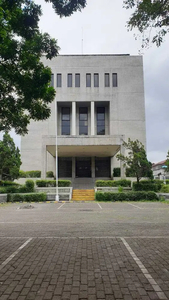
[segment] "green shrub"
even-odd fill
[[[166,184],[169,184],[169,179],[166,179]]]
[[[19,172],[19,178],[26,178],[27,176],[26,177],[26,172],[21,170]]]
[[[56,180],[37,180],[36,183],[37,186],[40,187],[56,187]],[[71,181],[69,180],[58,180],[58,186],[61,187],[69,187],[71,185]]]
[[[27,187],[28,192],[34,192],[34,185],[35,185],[33,180],[27,180],[25,183],[26,189]]]
[[[95,195],[95,199],[98,201],[144,201],[142,200],[151,201],[158,201],[159,199],[155,192],[147,192],[141,191],[139,192],[134,192],[122,193],[104,192],[96,192]]]
[[[161,181],[156,181],[152,180],[154,181],[148,180],[143,180],[138,183],[136,182],[133,182],[133,190],[136,191],[153,191],[157,192],[161,189],[162,183]]]
[[[160,192],[165,193],[169,193],[169,185],[165,184],[161,187],[161,188]]]
[[[99,187],[116,187],[120,186],[125,187],[131,187],[131,182],[130,180],[122,179],[120,180],[97,180],[96,182],[96,186]]]
[[[31,171],[26,171],[26,177],[29,178],[40,178],[41,176],[41,171],[39,170],[35,170]]]
[[[3,187],[10,186],[19,186],[19,184],[13,181],[6,181],[0,180],[0,186],[5,186]]]
[[[22,178],[40,178],[41,176],[41,171],[39,170],[28,171],[24,171],[20,170],[19,173],[19,177]]]
[[[4,187],[0,187],[0,194],[6,194],[7,192],[6,193],[6,188]]]
[[[121,186],[118,187],[118,192],[121,193],[123,192],[123,187]]]
[[[53,171],[47,171],[46,173],[46,177],[49,178],[54,178],[54,174]]]
[[[114,168],[113,171],[113,177],[120,177],[121,175],[121,169],[119,168]]]
[[[28,194],[8,194],[7,198],[7,202],[42,202],[46,201],[47,198],[45,193],[32,193]]]

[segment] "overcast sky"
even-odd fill
[[[59,54],[123,54],[127,53],[133,55],[138,55],[141,48],[141,37],[137,42],[133,36],[134,32],[128,32],[126,26],[126,22],[131,14],[131,10],[127,10],[122,7],[122,0],[89,0],[86,8],[80,12],[75,13],[70,17],[61,19],[55,14],[51,4],[47,3],[43,0],[35,0],[36,3],[42,5],[43,15],[40,22],[40,29],[44,32],[48,32],[52,37],[56,38],[61,49]],[[169,148],[169,35],[166,40],[159,49],[152,45],[148,50],[144,50],[143,56],[144,60],[145,103],[146,107],[146,123],[147,149],[148,159],[152,162],[157,162],[166,159],[166,155]],[[20,138],[15,136],[13,132],[12,134],[17,145],[20,145]],[[82,45],[82,35],[83,37],[83,48]]]

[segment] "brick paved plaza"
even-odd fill
[[[99,300],[103,299],[110,300],[131,300],[135,299],[144,300],[169,299],[169,205],[162,203],[99,203],[41,203],[31,204],[35,207],[31,209],[24,208],[26,204],[6,204],[0,206],[0,299],[37,300],[60,300],[65,299],[76,300],[80,299]]]

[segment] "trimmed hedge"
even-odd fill
[[[47,197],[48,196],[44,193],[31,193],[29,194],[8,194],[7,197],[7,202],[42,202],[46,201]]]
[[[49,178],[53,178],[54,176],[53,171],[47,171],[46,173],[46,177]]]
[[[24,171],[20,170],[19,173],[19,177],[22,178],[40,178],[41,176],[41,171],[39,170],[28,171]]]
[[[3,187],[10,186],[19,186],[19,184],[13,181],[6,181],[0,180],[0,186],[5,186]]]
[[[169,193],[169,185],[165,184],[167,185],[163,185],[161,188],[160,192],[165,193]]]
[[[104,192],[96,192],[95,195],[95,199],[98,201],[109,201],[113,202],[118,201],[144,201],[142,200],[151,201],[159,201],[159,199],[155,192],[145,192],[142,191],[138,192],[134,192],[122,193]]]
[[[160,191],[162,184],[162,183],[159,179],[159,181],[152,180],[154,181],[148,180],[143,180],[138,183],[137,182],[133,182],[133,190],[136,191],[152,191],[156,192]]]
[[[95,183],[97,187],[116,187],[120,186],[125,187],[131,187],[131,182],[130,180],[122,179],[120,180],[97,180]]]
[[[29,193],[34,192],[34,181],[32,180],[27,180],[25,183],[25,185],[13,184],[15,185],[8,185],[1,187],[0,188],[0,194],[13,193]]]
[[[56,180],[37,180],[36,183],[37,186],[40,187],[56,187]],[[58,186],[61,187],[69,187],[71,185],[71,181],[69,180],[58,180]]]

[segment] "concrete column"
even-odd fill
[[[120,162],[121,175],[121,179],[125,179],[126,177],[125,173],[125,169],[123,165],[125,163],[121,161]],[[123,155],[125,155],[125,149],[123,145],[121,145],[120,148],[120,153]]]
[[[91,160],[91,177],[94,178],[95,178],[95,157],[92,157]]]
[[[94,107],[94,103],[92,100],[91,105],[91,135],[95,135],[95,120]]]
[[[113,161],[114,161],[114,157],[111,157],[110,160],[110,165],[111,163],[110,167],[111,175],[111,179],[113,176],[113,170],[114,166]]]
[[[76,135],[76,102],[72,102],[72,135]]]
[[[76,164],[75,166],[76,162],[75,157],[72,157],[72,179],[74,179],[76,175]]]
[[[47,164],[47,156],[46,145],[43,145],[42,148],[42,165],[41,163],[42,167],[41,176],[42,179],[46,179]]]

